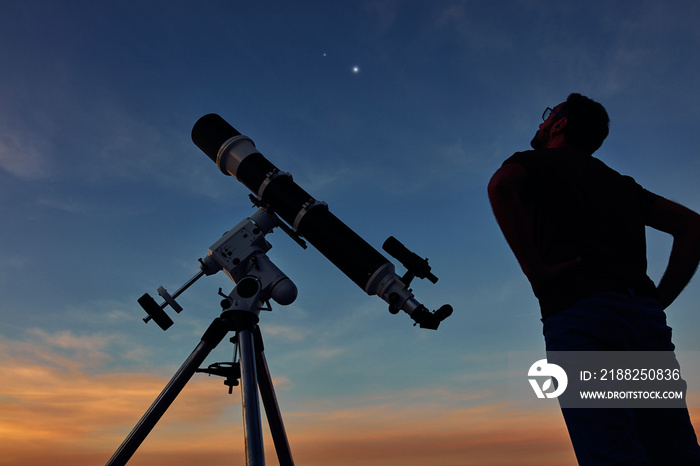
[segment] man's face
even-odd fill
[[[563,102],[552,109],[555,111],[552,111],[546,121],[542,122],[539,127],[530,144],[533,149],[542,149],[547,147],[551,137],[551,133],[550,131],[554,123],[558,120],[562,118],[559,114],[554,112],[560,112]]]

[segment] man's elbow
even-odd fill
[[[671,235],[675,238],[683,236],[689,236],[698,235],[700,238],[700,214],[682,205],[664,198],[659,198],[651,207],[647,224],[653,228],[662,231]]]
[[[700,244],[700,215],[694,211],[689,209],[684,209],[682,218],[678,225],[677,230],[671,234],[675,237],[678,236],[684,236],[696,239]]]
[[[693,211],[691,211],[692,215],[689,216],[686,223],[686,227],[688,231],[692,232],[692,233],[700,244],[700,214]]]

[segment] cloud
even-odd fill
[[[362,395],[298,397],[284,388],[291,382],[285,378],[273,381],[281,395],[280,404],[295,462],[311,466],[327,465],[331,457],[333,466],[370,465],[435,466],[576,464],[561,415],[557,409],[510,409],[505,400],[495,399],[492,390],[471,391],[452,386],[435,386],[377,391]],[[32,329],[29,341],[0,340],[0,449],[3,453],[0,464],[79,466],[105,463],[167,383],[168,377],[147,372],[106,371],[101,355],[111,343],[111,338],[100,335],[79,336],[71,332],[46,332]],[[196,376],[188,384],[130,461],[129,466],[225,464],[236,458],[244,459],[240,398],[237,388],[232,396],[226,395],[226,388],[214,378]],[[266,457],[271,458],[276,454],[269,433],[265,428]],[[690,411],[694,418],[700,412]]]
[[[466,44],[471,51],[481,53],[498,53],[513,50],[513,40],[503,26],[492,20],[493,18],[484,17],[485,13],[482,9],[482,5],[477,3],[450,4],[437,14],[434,25],[438,29],[445,28],[454,32],[461,43]]]
[[[5,131],[0,134],[0,168],[21,179],[28,180],[36,180],[45,178],[49,176],[51,172],[47,157],[48,147],[45,141],[21,132],[16,132]]]
[[[341,399],[327,398],[298,400],[282,408],[294,455],[300,464],[321,465],[334,457],[334,465],[401,463],[407,465],[482,464],[487,457],[495,464],[512,464],[513,452],[540,450],[539,456],[533,453],[533,462],[568,454],[568,445],[559,421],[548,414],[535,414],[529,417],[507,412],[497,404],[479,405],[482,394],[470,394],[450,388],[439,387],[423,390],[402,390]],[[96,371],[100,359],[88,355],[102,350],[107,343],[99,336],[79,337],[68,332],[54,334],[32,331],[34,342],[0,341],[0,377],[4,382],[0,394],[0,448],[3,452],[3,461],[15,464],[85,465],[105,462],[166,384],[167,377],[145,373],[114,372],[108,373]],[[179,464],[202,464],[203,458],[216,462],[226,462],[229,457],[243,456],[243,437],[238,394],[227,396],[224,387],[208,378],[195,377],[187,386],[139,450],[130,464],[168,464],[176,454]],[[543,441],[556,444],[554,450],[541,448]],[[72,358],[59,355],[60,351],[74,351]],[[287,385],[287,380],[276,381],[277,387]],[[530,423],[541,424],[535,434]],[[272,451],[272,443],[268,437],[266,443]],[[463,462],[470,457],[473,463]]]
[[[144,373],[93,373],[95,366],[86,366],[85,362],[99,363],[89,354],[103,346],[99,337],[78,338],[66,332],[51,338],[48,344],[0,341],[0,379],[4,380],[0,394],[0,447],[8,464],[26,464],[25,455],[43,457],[45,463],[62,464],[51,459],[52,451],[82,453],[87,455],[96,450],[101,450],[103,456],[117,447],[130,428],[148,407],[168,381],[165,377]],[[194,381],[186,387],[164,419],[162,434],[156,435],[155,448],[165,441],[182,444],[180,425],[205,432],[210,429],[214,431],[230,399],[224,396],[212,396],[221,393],[221,387],[203,378]],[[55,348],[77,350],[77,357],[71,358],[57,354]],[[91,464],[78,461],[69,464]],[[162,437],[168,433],[168,440]]]
[[[561,421],[550,412],[521,414],[510,411],[498,404],[479,405],[472,407],[459,407],[466,395],[449,388],[425,390],[406,390],[341,402],[322,399],[308,406],[306,412],[290,412],[288,426],[290,441],[305,464],[323,464],[324,458],[334,458],[333,465],[375,465],[400,464],[404,465],[527,464],[565,464],[573,459]]]
[[[54,209],[69,214],[81,214],[90,212],[91,209],[86,202],[70,200],[62,200],[55,198],[44,197],[46,198],[40,198],[36,200],[36,206],[43,207],[50,209]]]
[[[310,332],[307,328],[297,326],[269,324],[265,326],[265,334],[275,339],[286,342],[301,342],[309,336]]]

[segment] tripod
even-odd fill
[[[262,429],[258,391],[262,400],[280,465],[290,466],[294,464],[264,353],[262,338],[258,325],[258,314],[262,304],[259,280],[253,277],[247,277],[240,281],[232,293],[221,303],[227,305],[220,317],[215,318],[203,335],[199,343],[109,461],[106,466],[125,465],[195,372],[203,372],[227,377],[226,384],[230,387],[237,384],[240,376],[247,466],[265,465],[263,446]],[[213,365],[206,369],[198,369],[205,359],[230,331],[234,331],[239,354],[239,363],[235,362],[227,368],[220,364]]]
[[[258,325],[260,310],[271,310],[270,299],[282,305],[291,304],[297,296],[296,286],[265,254],[271,247],[264,236],[280,224],[278,218],[265,208],[260,208],[255,214],[241,222],[210,247],[207,257],[201,261],[200,272],[171,296],[162,286],[157,291],[166,301],[159,306],[147,293],[138,300],[149,315],[144,321],[154,320],[165,331],[173,322],[163,310],[168,304],[179,313],[182,309],[174,299],[203,275],[213,275],[222,269],[237,284],[229,295],[224,295],[220,289],[222,314],[213,320],[196,347],[108,462],[106,466],[122,466],[128,461],[196,371],[225,377],[228,387],[236,386],[240,377],[247,466],[264,466],[262,427],[258,390],[263,402],[280,465],[291,466],[293,461],[264,353],[262,338]],[[235,332],[234,340],[240,360],[227,366],[220,363],[214,364],[205,369],[198,368],[230,331]]]

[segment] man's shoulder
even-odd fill
[[[538,154],[542,152],[541,150],[529,150],[523,151],[516,152],[505,160],[503,163],[503,165],[514,163],[517,163],[526,166],[530,165],[536,159]]]
[[[520,151],[516,152],[512,155],[506,159],[504,163],[508,163],[514,160],[517,160],[523,158],[528,158],[534,156],[538,153],[539,153],[543,152],[540,150],[528,150],[524,151]]]
[[[504,161],[503,164],[516,163],[522,165],[527,169],[546,169],[546,167],[553,165],[565,164],[570,156],[577,156],[576,151],[572,151],[566,148],[558,148],[556,149],[536,149],[516,152]]]

